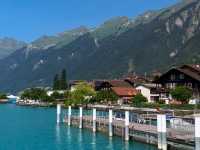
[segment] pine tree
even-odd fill
[[[66,90],[67,88],[67,84],[66,75],[66,71],[67,70],[63,69],[61,74],[60,85],[60,89],[62,90]]]
[[[54,78],[53,85],[53,90],[59,90],[60,89],[60,85],[59,76],[57,73]]]

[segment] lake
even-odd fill
[[[126,143],[123,139],[119,137],[115,137],[109,138],[106,134],[100,133],[93,134],[90,130],[84,129],[81,130],[77,128],[69,127],[63,124],[59,125],[56,124],[56,108],[36,108],[20,106],[16,106],[15,104],[6,104],[4,105],[0,105],[0,119],[1,117],[0,126],[0,150],[72,150],[70,149],[77,150],[137,150],[156,150],[156,147],[141,143],[137,142],[132,142]]]

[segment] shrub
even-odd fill
[[[7,98],[6,94],[0,93],[0,99],[7,99]]]
[[[134,106],[138,106],[142,104],[147,102],[148,101],[146,97],[145,97],[141,94],[137,94],[132,100],[132,102]]]
[[[113,91],[107,90],[103,91],[101,91],[97,92],[96,96],[95,96],[93,101],[96,102],[103,102],[101,101],[106,102],[113,102],[118,100],[118,97]]]
[[[82,82],[84,83],[79,83],[79,84],[75,86],[75,90],[72,92],[71,93],[71,98],[73,102],[71,103],[76,104],[86,104],[90,103],[90,101],[95,95],[96,94],[93,88],[87,83]]]
[[[170,91],[170,93],[174,99],[175,99],[182,102],[183,103],[188,103],[189,100],[192,96],[192,90],[191,90],[188,88],[184,86],[177,86],[176,88]]]

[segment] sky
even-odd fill
[[[60,32],[81,26],[82,25],[90,27],[94,27],[99,25],[110,18],[118,16],[127,16],[132,18],[138,15],[143,13],[148,10],[155,10],[167,7],[174,4],[180,0],[0,0],[0,37],[11,37],[28,42],[30,42],[38,38],[43,35],[53,35]]]

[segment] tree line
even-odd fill
[[[102,91],[95,91],[91,84],[89,84],[86,82],[81,82],[74,86],[74,90],[72,91],[68,90],[64,90],[61,94],[61,92],[55,90],[51,95],[48,95],[46,90],[42,88],[32,88],[24,90],[22,94],[21,95],[21,99],[27,100],[28,99],[33,100],[37,100],[47,102],[56,102],[57,100],[61,100],[65,102],[66,105],[78,106],[79,105],[85,105],[93,103],[106,103],[104,104],[111,103],[116,103],[118,99],[118,97],[114,92],[110,90]]]

